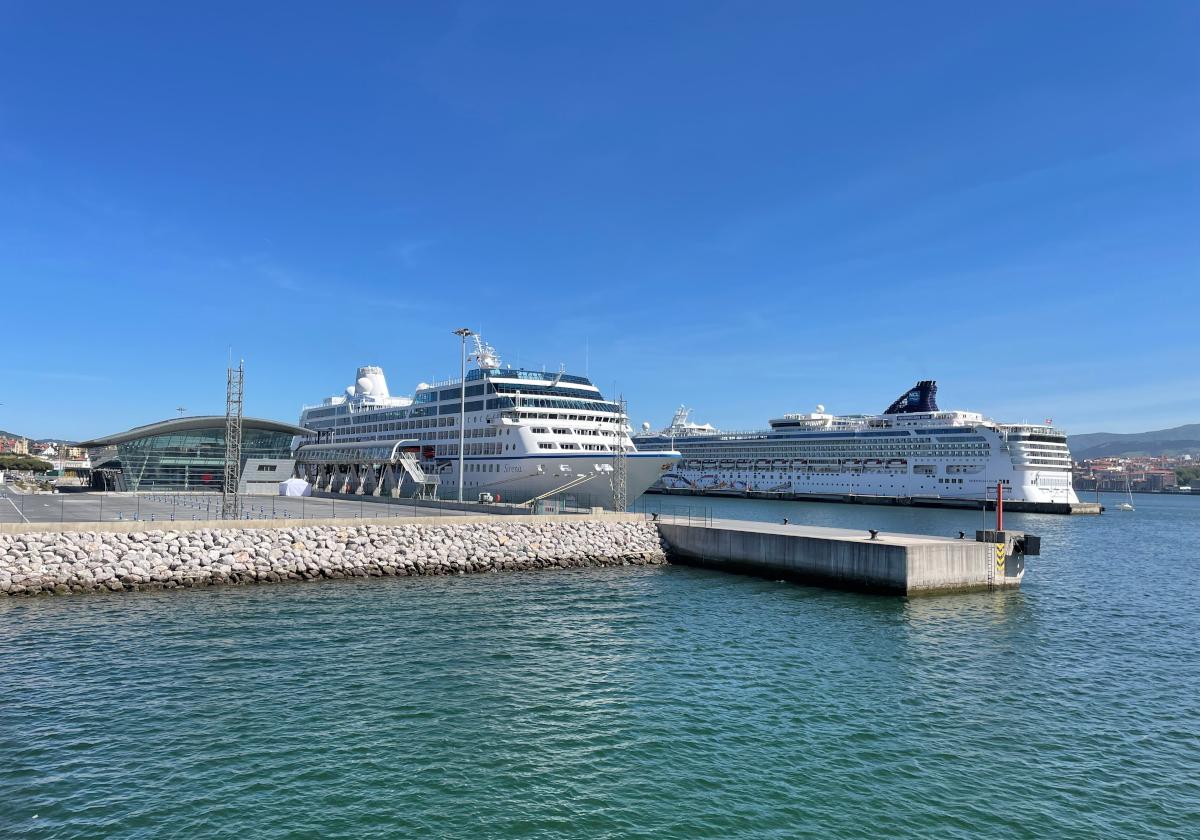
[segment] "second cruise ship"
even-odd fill
[[[814,412],[787,414],[770,421],[768,430],[729,433],[688,422],[687,409],[677,412],[671,426],[653,434],[647,426],[633,439],[640,450],[679,450],[683,459],[651,490],[682,493],[748,495],[782,498],[821,498],[959,506],[994,500],[998,483],[1014,509],[1072,512],[1083,508],[1072,486],[1071,462],[1066,433],[1049,424],[1000,424],[976,412],[938,409],[935,381],[920,381],[878,415],[834,415],[818,404]]]
[[[618,449],[624,454],[627,502],[632,502],[678,462],[679,454],[661,446],[652,452],[638,452],[631,440],[628,420],[620,403],[607,399],[586,376],[502,367],[496,350],[475,336],[474,367],[461,379],[419,384],[412,396],[393,396],[380,366],[358,367],[356,381],[342,393],[303,409],[298,423],[313,434],[297,440],[310,462],[306,473],[319,484],[330,476],[319,476],[311,461],[328,452],[331,465],[342,459],[387,460],[409,471],[398,476],[406,495],[417,489],[411,485],[427,482],[427,490],[443,497],[455,496],[458,485],[460,417],[463,413],[463,499],[519,503],[544,498],[585,506],[613,507]],[[377,451],[382,454],[366,457],[356,453]],[[378,471],[367,479],[382,481]],[[466,395],[460,410],[460,392]]]

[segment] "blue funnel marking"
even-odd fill
[[[894,401],[884,413],[885,415],[911,413],[921,413],[934,412],[939,411],[936,400],[937,386],[934,380],[924,380],[919,382],[911,389]]]

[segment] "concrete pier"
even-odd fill
[[[1011,531],[978,531],[973,540],[731,520],[652,521],[628,512],[568,516],[449,516],[371,519],[68,523],[0,523],[0,595],[185,588],[225,583],[257,583],[330,578],[456,574],[547,568],[678,563],[836,587],[904,595],[1017,587],[1024,573],[1024,557],[1040,552],[1037,537]]]
[[[711,520],[704,524],[659,522],[659,530],[667,545],[671,562],[848,589],[907,595],[1019,587],[1024,571],[1025,546],[1037,553],[1037,540],[1015,531],[979,531],[972,538],[956,539],[929,536],[878,532],[873,539],[869,531],[731,520]]]

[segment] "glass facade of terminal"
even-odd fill
[[[220,490],[223,478],[225,447],[225,429],[221,426],[139,437],[116,445],[123,483],[128,490]],[[242,440],[242,469],[248,458],[291,458],[292,435],[286,432],[243,427]]]

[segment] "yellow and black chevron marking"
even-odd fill
[[[1006,557],[1005,544],[995,544],[995,559],[996,567],[999,572],[1003,572],[1005,567]]]

